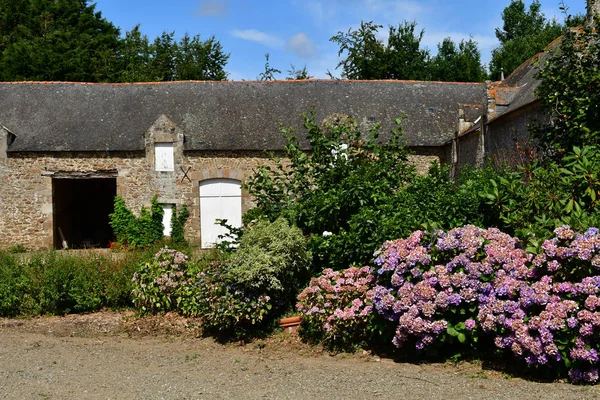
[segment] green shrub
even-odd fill
[[[28,283],[28,279],[23,270],[18,265],[14,255],[8,252],[4,252],[0,251],[0,316],[11,317],[19,315],[24,305],[26,297]]]
[[[52,251],[31,255],[24,255],[18,258],[0,251],[0,316],[15,316],[56,315],[77,312],[93,312],[105,307],[116,308],[132,306],[131,295],[132,286],[131,277],[141,261],[147,255],[143,252],[126,252],[115,255],[109,254],[85,253],[75,254]]]
[[[389,140],[380,141],[378,125],[367,132],[361,132],[356,122],[350,118],[339,118],[323,128],[318,125],[313,114],[304,118],[310,150],[304,151],[300,149],[298,138],[291,132],[283,130],[287,143],[285,155],[289,162],[272,157],[275,167],[263,166],[248,180],[247,188],[257,201],[257,206],[243,217],[246,223],[263,216],[272,221],[282,215],[299,228],[308,239],[308,245],[314,257],[312,270],[315,274],[325,268],[339,270],[352,265],[364,265],[371,261],[373,252],[388,238],[405,236],[427,223],[449,228],[467,223],[481,224],[483,220],[481,209],[482,200],[478,195],[479,189],[490,183],[486,177],[491,171],[464,170],[457,180],[450,180],[448,168],[434,165],[427,176],[417,175],[408,159],[408,153],[399,128],[391,132]]]
[[[177,213],[177,208],[174,204],[171,220],[171,225],[172,229],[171,234],[171,243],[187,243],[184,234],[184,228],[188,218],[189,218],[189,212],[186,204],[183,204],[181,210]]]
[[[132,293],[134,305],[142,313],[149,313],[166,312],[174,310],[179,310],[179,306],[185,301],[184,296],[189,292],[181,290],[186,286],[193,284],[195,274],[188,264],[188,256],[181,252],[164,247],[138,271],[134,273],[133,280],[135,287]]]
[[[264,220],[258,222],[249,228],[242,237],[238,249],[227,262],[227,280],[242,288],[261,294],[276,296],[281,300],[287,302],[283,306],[289,305],[290,298],[295,298],[296,293],[305,282],[310,264],[311,254],[306,248],[306,242],[300,229],[289,225],[285,219],[281,217],[272,222]]]
[[[139,217],[135,217],[131,211],[127,208],[125,202],[120,196],[116,196],[114,202],[114,211],[109,215],[110,219],[109,225],[112,227],[118,243],[122,245],[127,245],[133,247],[148,247],[162,241],[164,228],[162,223],[163,213],[163,207],[158,203],[157,196],[152,197],[150,211],[142,206]]]
[[[192,315],[201,317],[204,333],[217,335],[227,338],[242,338],[254,335],[262,329],[277,315],[273,313],[272,297],[250,289],[241,287],[230,281],[223,263],[213,262],[202,269],[197,275],[195,296],[186,298],[194,304],[187,309],[194,310]]]
[[[571,225],[575,230],[583,231],[592,226],[600,226],[600,209],[598,201],[600,186],[599,178],[600,170],[600,152],[598,147],[586,146],[582,148],[577,148],[557,162],[551,161],[544,162],[536,161],[519,167],[517,171],[501,170],[496,178],[490,181],[492,185],[481,192],[487,203],[488,223],[520,238],[528,243],[541,244],[541,240],[552,236],[553,230],[562,225]]]

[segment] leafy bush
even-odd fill
[[[223,263],[213,262],[197,274],[195,286],[196,290],[196,295],[188,299],[193,303],[189,308],[193,315],[201,317],[205,332],[235,337],[244,337],[254,333],[273,318],[273,309],[271,297],[239,286],[229,281],[229,277],[226,276]]]
[[[171,225],[172,229],[171,234],[171,242],[176,243],[187,243],[184,234],[184,228],[188,218],[189,218],[189,212],[186,204],[183,204],[181,210],[177,213],[177,207],[173,205],[173,211],[171,219]]]
[[[282,303],[283,307],[288,306],[306,279],[312,254],[306,249],[306,243],[301,231],[297,228],[289,225],[285,219],[280,217],[273,222],[262,220],[251,226],[242,237],[238,249],[227,262],[227,280],[244,289],[277,297]]]
[[[536,92],[537,98],[541,100],[541,107],[550,115],[550,122],[544,126],[537,126],[532,132],[534,137],[547,155],[556,159],[560,159],[575,146],[581,147],[598,143],[600,136],[600,76],[597,69],[600,61],[600,34],[597,29],[597,24],[587,24],[583,27],[566,30],[558,46],[536,77],[541,82]]]
[[[139,217],[136,217],[127,207],[122,197],[116,196],[114,202],[114,212],[109,215],[110,219],[110,223],[118,242],[122,245],[127,245],[133,247],[148,247],[162,241],[164,228],[162,223],[163,213],[163,207],[158,203],[157,196],[152,197],[150,211],[144,207],[141,208]]]
[[[339,115],[323,127],[318,126],[314,114],[304,117],[310,151],[301,150],[298,138],[288,130],[283,131],[287,143],[285,156],[290,162],[272,157],[275,167],[263,166],[248,181],[247,188],[258,204],[244,216],[246,222],[262,217],[272,220],[282,216],[300,228],[308,239],[308,245],[313,255],[313,274],[327,267],[338,271],[350,265],[363,265],[370,262],[373,252],[388,238],[406,236],[426,223],[435,223],[439,226],[448,228],[467,223],[482,224],[481,199],[478,194],[489,181],[486,174],[491,172],[464,171],[457,181],[449,179],[449,170],[435,165],[428,176],[418,176],[408,160],[408,153],[399,128],[392,131],[388,140],[383,142],[380,137],[378,124],[367,132],[362,132],[354,119]]]
[[[501,170],[497,177],[490,180],[491,185],[483,188],[481,192],[487,204],[489,217],[488,224],[492,224],[511,234],[516,235],[527,243],[540,244],[544,238],[549,238],[556,227],[567,224],[581,231],[593,226],[600,226],[600,209],[597,196],[600,189],[599,175],[600,167],[600,153],[596,147],[586,146],[581,149],[577,148],[557,162],[544,162],[536,161],[519,167],[518,171]]]
[[[329,348],[333,350],[353,350],[360,347],[367,347],[374,338],[374,316],[370,297],[375,281],[375,276],[371,274],[371,267],[367,266],[361,268],[351,267],[340,272],[325,268],[321,276],[311,279],[309,286],[298,295],[297,309],[302,315],[301,334],[306,340],[322,342]]]
[[[393,344],[400,348],[409,343],[420,349],[427,349],[444,344],[454,353],[478,346],[484,338],[493,338],[494,347],[508,351],[531,368],[550,377],[568,377],[574,382],[594,382],[598,380],[600,317],[600,237],[598,229],[592,227],[582,234],[577,234],[567,226],[556,228],[554,239],[545,241],[539,254],[529,253],[520,248],[518,240],[495,229],[481,229],[470,225],[429,236],[420,231],[413,233],[409,238],[388,242],[381,249],[376,260],[379,285],[373,290],[373,303],[377,312],[397,325]]]
[[[154,257],[148,262],[138,271],[133,276],[132,280],[135,286],[132,292],[133,302],[136,307],[142,313],[149,313],[166,312],[179,309],[180,304],[185,301],[183,288],[192,284],[195,273],[188,267],[188,256],[179,251],[164,247],[156,253]]]
[[[132,288],[131,277],[141,259],[146,256],[142,252],[127,252],[116,255],[103,255],[95,253],[72,254],[52,251],[31,255],[15,256],[0,251],[0,316],[29,316],[49,314],[53,315],[77,312],[93,312],[105,307],[128,307],[132,305],[130,292]]]

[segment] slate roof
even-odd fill
[[[525,62],[521,65],[513,72],[499,85],[498,89],[515,89],[512,97],[508,102],[508,106],[500,115],[489,121],[490,123],[497,119],[509,114],[514,111],[521,108],[538,101],[535,92],[541,82],[534,76],[539,72],[540,66],[544,65],[562,41],[562,36],[549,44],[543,52],[538,54]]]
[[[452,138],[456,130],[458,104],[486,104],[486,86],[482,83],[453,83],[402,81],[361,81],[312,80],[308,81],[244,82],[184,82],[125,84],[96,84],[31,82],[21,83],[0,83],[0,123],[16,134],[16,140],[9,146],[9,152],[100,151],[138,151],[144,149],[143,135],[162,113],[184,130],[186,139],[185,146],[186,150],[282,150],[284,144],[280,132],[280,124],[294,127],[299,134],[303,133],[301,114],[315,107],[319,121],[332,113],[343,113],[354,116],[360,122],[382,122],[382,132],[389,132],[395,118],[407,114],[404,126],[406,139],[410,146],[439,146]]]

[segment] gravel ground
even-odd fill
[[[139,320],[125,314],[101,313],[84,316],[22,320],[0,319],[0,398],[7,399],[399,399],[600,399],[600,387],[575,386],[564,383],[539,383],[506,377],[499,372],[482,369],[480,365],[465,363],[459,365],[443,364],[414,365],[398,363],[367,354],[332,356],[300,343],[295,337],[282,333],[266,340],[243,345],[237,344],[222,345],[210,339],[196,338],[193,322],[173,317]]]

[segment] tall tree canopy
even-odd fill
[[[340,32],[329,40],[341,46],[337,55],[346,57],[337,65],[342,68],[342,77],[350,79],[397,79],[420,80],[466,81],[483,81],[486,76],[485,70],[480,60],[480,53],[474,40],[462,41],[458,46],[449,38],[445,39],[438,47],[438,53],[435,57],[430,56],[429,50],[420,48],[424,31],[417,31],[416,22],[405,22],[396,26],[390,26],[387,42],[378,37],[378,30],[384,27],[370,22],[361,22],[359,29]]]
[[[377,37],[377,33],[383,26],[368,22],[362,22],[357,30],[349,30],[345,32],[339,32],[329,40],[340,45],[338,56],[346,53],[346,57],[337,65],[342,68],[342,77],[350,79],[409,79],[422,80],[426,79],[424,68],[429,55],[428,51],[420,49],[423,31],[416,33],[416,22],[405,22],[395,27],[389,26],[389,35],[387,43]]]
[[[514,0],[502,11],[503,27],[496,29],[496,36],[500,42],[500,46],[492,51],[492,58],[490,64],[490,77],[495,80],[500,80],[502,69],[507,76],[524,62],[545,49],[547,45],[562,34],[563,26],[554,20],[547,20],[542,12],[539,0],[534,0],[527,10],[523,0]]]
[[[174,32],[164,32],[152,41],[142,34],[138,25],[121,38],[119,29],[96,12],[94,4],[88,4],[88,0],[0,0],[0,79],[5,81],[38,80],[104,82],[160,81],[173,80],[222,80],[228,77],[224,69],[229,57],[214,36],[203,42],[198,35],[193,37],[185,34],[179,41],[175,40]]]
[[[0,0],[0,77],[4,80],[56,80],[87,81],[110,80],[116,72],[119,44],[119,29],[102,17],[100,13],[95,11],[95,5],[89,5],[83,0],[59,0],[55,1],[35,0]]]
[[[481,55],[476,43],[471,39],[467,41],[462,40],[457,47],[455,43],[449,38],[445,38],[442,43],[438,45],[438,54],[431,58],[429,66],[429,78],[432,80],[462,82],[478,82],[486,79],[487,73],[481,62]]]

